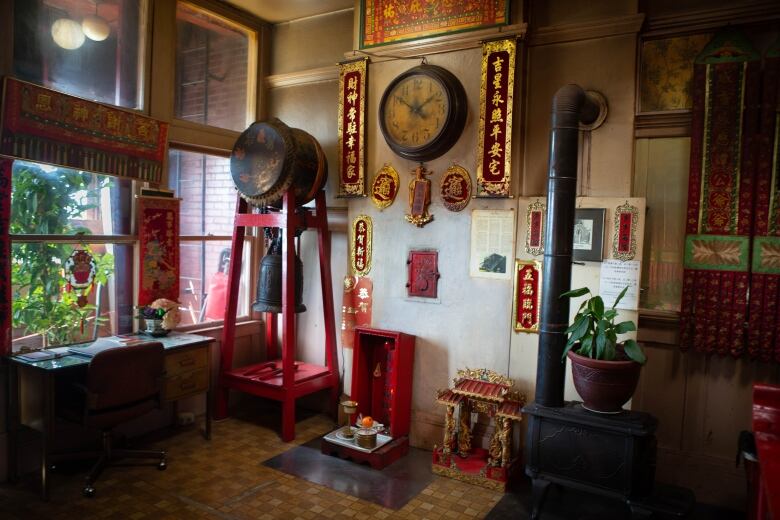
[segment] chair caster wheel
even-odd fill
[[[157,467],[158,470],[162,471],[166,469],[167,468],[167,464],[165,460],[161,460],[163,461],[160,461]]]
[[[87,498],[93,498],[95,494],[95,488],[89,485],[84,487],[82,491],[82,495]]]

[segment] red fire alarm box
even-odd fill
[[[399,332],[356,326],[352,375],[351,399],[358,402],[357,411],[364,416],[369,415],[386,426],[390,436],[395,439],[409,434],[411,418],[412,382],[415,340],[415,336]]]

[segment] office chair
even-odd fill
[[[105,467],[120,458],[159,458],[157,466],[160,471],[166,468],[166,451],[113,449],[111,435],[114,427],[140,416],[160,406],[164,369],[164,351],[161,342],[148,343],[105,350],[95,355],[89,364],[85,384],[72,383],[73,390],[61,409],[64,418],[78,422],[89,428],[100,429],[102,438],[102,450],[68,454],[67,459],[100,455],[86,478],[83,495],[91,498],[95,493],[94,483]]]

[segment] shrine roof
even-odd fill
[[[455,394],[452,390],[447,389],[439,392],[436,401],[441,404],[450,405],[459,405],[466,397],[462,395]]]
[[[478,398],[495,401],[503,401],[505,395],[509,389],[509,386],[497,383],[492,383],[486,381],[464,378],[457,381],[453,390],[454,393],[474,398]]]
[[[500,404],[496,412],[496,416],[500,416],[505,417],[516,420],[522,420],[521,409],[524,403],[517,401],[513,401],[507,400]]]

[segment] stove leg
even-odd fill
[[[532,480],[532,492],[533,502],[531,514],[530,516],[531,520],[537,520],[543,503],[550,485],[549,481],[542,479],[536,478]]]

